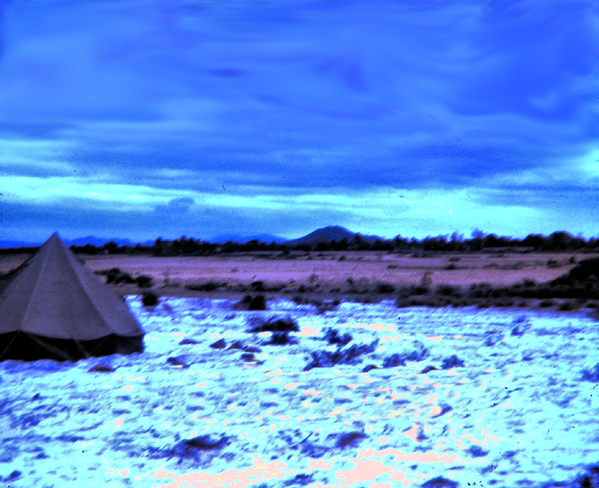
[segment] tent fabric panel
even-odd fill
[[[127,307],[104,283],[79,261],[60,239],[57,234],[53,234],[33,257],[16,274],[0,297],[0,333],[7,333],[20,330],[32,334],[59,339],[77,339],[81,341],[92,340],[113,334],[125,337],[136,337],[144,334],[139,325],[130,313]]]

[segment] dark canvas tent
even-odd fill
[[[143,332],[123,301],[83,264],[77,258],[55,233],[42,245],[37,253],[7,277],[8,282],[3,285],[4,290],[0,296],[0,360],[9,359],[35,360],[40,359],[75,360],[92,356],[102,356],[116,353],[125,354],[143,351]]]

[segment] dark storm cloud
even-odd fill
[[[592,0],[533,0],[514,2],[462,0],[432,2],[378,0],[360,1],[221,2],[144,0],[61,2],[15,0],[1,4],[2,40],[6,49],[0,52],[0,175],[39,177],[77,175],[82,188],[90,182],[177,191],[186,199],[189,192],[207,192],[220,197],[266,195],[292,198],[309,194],[361,195],[386,188],[439,193],[473,187],[479,190],[480,203],[504,205],[513,200],[499,197],[497,181],[526,172],[530,188],[523,187],[523,204],[542,210],[550,198],[532,198],[546,168],[570,168],[592,151],[599,136],[598,107],[599,11]],[[200,205],[153,203],[151,219],[166,211],[193,216]],[[357,200],[355,213],[330,214],[323,224],[366,219]],[[571,183],[565,176],[543,192],[548,196]],[[20,143],[2,150],[2,140]],[[197,229],[210,229],[205,220]],[[99,213],[109,211],[97,202]],[[421,219],[437,219],[422,212]],[[320,220],[306,215],[307,222]]]

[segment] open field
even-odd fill
[[[152,277],[155,291],[163,296],[214,298],[228,298],[241,297],[250,292],[265,292],[271,299],[278,296],[316,302],[328,299],[373,302],[383,299],[397,299],[402,306],[425,305],[432,306],[465,305],[559,309],[578,309],[586,307],[584,300],[566,304],[562,301],[547,301],[541,306],[542,299],[511,299],[504,296],[486,297],[473,297],[471,292],[464,292],[459,296],[450,288],[434,295],[434,290],[445,285],[466,290],[473,285],[485,283],[493,288],[517,286],[525,280],[539,284],[547,283],[567,273],[581,260],[598,257],[595,254],[549,253],[458,253],[419,255],[363,251],[359,252],[333,252],[251,253],[190,257],[156,257],[140,255],[79,255],[93,272],[101,272],[116,268],[134,278],[143,275]],[[5,273],[19,266],[28,256],[28,254],[0,256],[0,273]],[[136,285],[120,283],[114,287],[122,295],[140,293]],[[434,296],[418,294],[404,289],[424,285]]]

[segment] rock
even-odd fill
[[[483,450],[481,446],[477,445],[474,445],[467,449],[466,452],[473,457],[483,457],[488,455],[490,451],[487,451]]]
[[[436,367],[431,365],[428,365],[420,371],[420,374],[426,374],[431,371],[438,370],[440,369]]]
[[[261,348],[260,348],[256,346],[245,346],[247,347],[243,347],[243,349],[245,352],[252,353],[260,353],[262,352]]]
[[[212,438],[209,434],[203,436],[197,437],[179,442],[172,451],[172,455],[183,458],[196,458],[199,453],[203,451],[211,451],[223,448],[224,447],[229,444],[229,437],[224,436],[217,440]]]
[[[116,371],[110,366],[104,363],[98,363],[90,368],[87,372],[95,372],[108,373]]]
[[[191,338],[183,338],[179,343],[179,345],[192,345],[199,344],[199,341],[195,340]]]
[[[230,345],[229,348],[230,349],[237,349],[241,350],[245,348],[244,347],[241,341],[236,341]]]
[[[309,474],[298,474],[293,478],[282,483],[285,486],[293,486],[297,485],[301,486],[305,486],[309,485],[313,483],[313,474],[307,475]]]
[[[241,359],[244,361],[254,361],[255,359],[255,357],[253,353],[244,353],[241,355]]]
[[[464,366],[464,362],[455,355],[453,355],[449,357],[444,359],[441,365],[442,369],[451,369],[455,367],[462,367]]]
[[[366,366],[362,369],[362,372],[368,372],[374,369],[381,369],[377,366],[372,364],[370,364]]]
[[[10,482],[14,481],[18,479],[22,476],[22,473],[20,471],[16,470],[14,470],[5,478],[1,478],[0,476],[0,481],[6,482]]]
[[[438,477],[428,481],[421,485],[424,488],[456,488],[459,486],[457,482],[452,481],[442,477]]]
[[[337,435],[337,439],[335,447],[340,448],[353,447],[357,447],[363,439],[367,437],[364,433],[360,432],[350,432],[346,433],[342,433]]]
[[[209,346],[210,347],[216,349],[222,349],[226,348],[226,341],[223,339],[221,339],[217,341]]]
[[[171,365],[181,367],[186,368],[189,366],[176,357],[170,357],[168,358],[167,359],[167,363]]]

